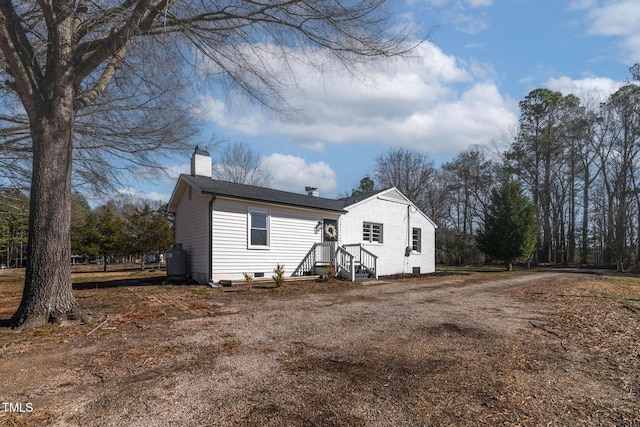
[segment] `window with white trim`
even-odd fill
[[[258,249],[264,249],[269,247],[270,216],[270,212],[267,210],[253,209],[249,209],[248,216],[248,244],[249,248]]]
[[[374,223],[364,222],[363,225],[363,241],[371,243],[383,243],[383,225],[378,223]]]
[[[412,250],[416,252],[421,252],[421,241],[422,243],[421,229],[419,228],[412,228]]]

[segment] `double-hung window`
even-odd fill
[[[248,247],[254,249],[265,249],[269,247],[270,241],[269,237],[270,225],[270,213],[268,210],[258,209],[249,209],[248,216]]]
[[[422,242],[421,235],[421,228],[412,228],[412,250],[416,252],[421,252],[421,240]]]
[[[364,222],[363,225],[363,241],[371,243],[383,243],[383,225],[378,223],[374,223]]]

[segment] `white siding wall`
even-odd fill
[[[175,215],[176,243],[181,243],[187,252],[188,266],[188,275],[194,279],[201,283],[207,283],[209,279],[208,276],[209,267],[208,258],[209,253],[208,246],[208,234],[209,222],[208,217],[209,203],[211,196],[203,195],[196,189],[191,189],[191,200],[189,200],[189,189],[187,188],[184,192],[179,202]]]
[[[278,263],[285,266],[285,275],[290,276],[314,244],[321,241],[321,233],[315,233],[316,224],[324,219],[321,213],[288,207],[218,198],[213,205],[213,280],[230,279],[243,279],[242,273],[264,273],[264,277],[271,277],[274,269]],[[270,210],[270,244],[268,249],[248,249],[248,212],[250,208],[265,209]],[[336,219],[340,215],[327,213],[324,217]]]
[[[435,272],[435,227],[425,216],[411,207],[408,215],[408,204],[398,195],[391,192],[387,196],[381,195],[394,201],[375,198],[347,208],[348,213],[341,218],[340,222],[341,244],[349,244],[362,243],[366,249],[378,256],[378,275],[386,275],[401,273],[412,273],[414,267],[420,267],[421,273]],[[363,242],[363,222],[379,223],[383,225],[383,243],[373,243]],[[412,252],[409,257],[405,257],[405,250],[407,246],[411,246],[412,240],[411,229],[415,227],[422,229],[422,249],[421,253]]]

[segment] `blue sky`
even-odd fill
[[[531,90],[541,87],[582,96],[607,96],[630,76],[628,68],[640,60],[640,0],[579,0],[562,2],[533,0],[407,0],[393,4],[399,21],[418,26],[422,33],[431,33],[428,41],[419,47],[411,58],[371,67],[365,80],[336,68],[322,74],[299,63],[290,64],[299,76],[296,87],[284,94],[297,111],[282,117],[256,106],[236,94],[223,97],[205,91],[197,94],[199,113],[203,119],[202,144],[208,145],[212,135],[232,141],[246,141],[262,156],[262,166],[272,174],[272,187],[302,193],[306,184],[318,187],[322,196],[335,197],[357,186],[361,178],[373,172],[376,158],[392,147],[407,147],[427,152],[438,164],[453,159],[458,153],[472,145],[504,144],[505,136],[516,129],[519,111],[518,104]],[[161,176],[148,181],[132,181],[129,189],[147,198],[168,200],[178,173],[188,173],[189,158],[174,158],[169,160],[170,178]],[[330,56],[319,50],[315,55],[326,56],[326,63],[331,64]]]

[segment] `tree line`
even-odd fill
[[[373,179],[378,186],[396,186],[438,224],[437,241],[437,261],[441,263],[475,263],[484,261],[485,255],[476,244],[476,237],[485,225],[485,216],[489,210],[492,191],[507,177],[516,181],[535,206],[536,240],[530,262],[540,264],[589,264],[614,266],[621,271],[640,262],[640,89],[636,83],[627,82],[602,102],[595,102],[543,88],[532,90],[520,103],[519,127],[504,150],[489,152],[486,147],[471,147],[437,168],[427,154],[406,148],[392,149],[377,159]]]
[[[29,198],[20,191],[13,189],[5,189],[0,191],[0,267],[4,268],[9,267],[24,267],[26,260],[26,252],[28,228]]]
[[[492,152],[483,146],[474,146],[461,152],[452,160],[437,167],[426,153],[406,148],[394,148],[377,158],[372,177],[366,175],[351,193],[365,193],[377,187],[396,186],[438,224],[436,254],[438,263],[449,264],[481,263],[485,261],[487,250],[477,243],[478,234],[484,230],[493,192],[507,178],[515,180],[535,206],[536,239],[530,261],[536,264],[586,264],[610,266],[623,270],[639,262],[640,246],[640,192],[637,185],[640,180],[640,85],[627,82],[602,102],[593,102],[543,88],[532,90],[520,103],[519,128],[510,139],[506,149]],[[109,259],[135,254],[143,259],[145,254],[166,251],[173,236],[171,226],[160,207],[113,201],[92,210],[82,196],[76,193],[72,198],[71,247],[73,253]],[[27,232],[28,198],[17,190],[6,190],[0,194],[0,265],[24,266]],[[228,144],[227,162],[233,172],[219,170],[216,178],[248,183],[247,173],[238,178],[237,169],[257,170],[257,155],[245,144]],[[234,164],[234,158],[252,158],[250,164]],[[244,156],[232,156],[240,150]]]
[[[108,264],[118,260],[139,261],[143,269],[147,255],[165,253],[174,239],[172,223],[166,216],[166,206],[159,202],[116,199],[92,209],[86,199],[79,193],[73,193],[71,204],[71,229],[70,238],[71,252],[74,256],[79,255],[82,263],[96,261],[104,265],[105,272]],[[0,192],[0,267],[25,267],[27,263],[27,256],[26,252],[28,229],[29,201],[28,196],[17,190]]]

